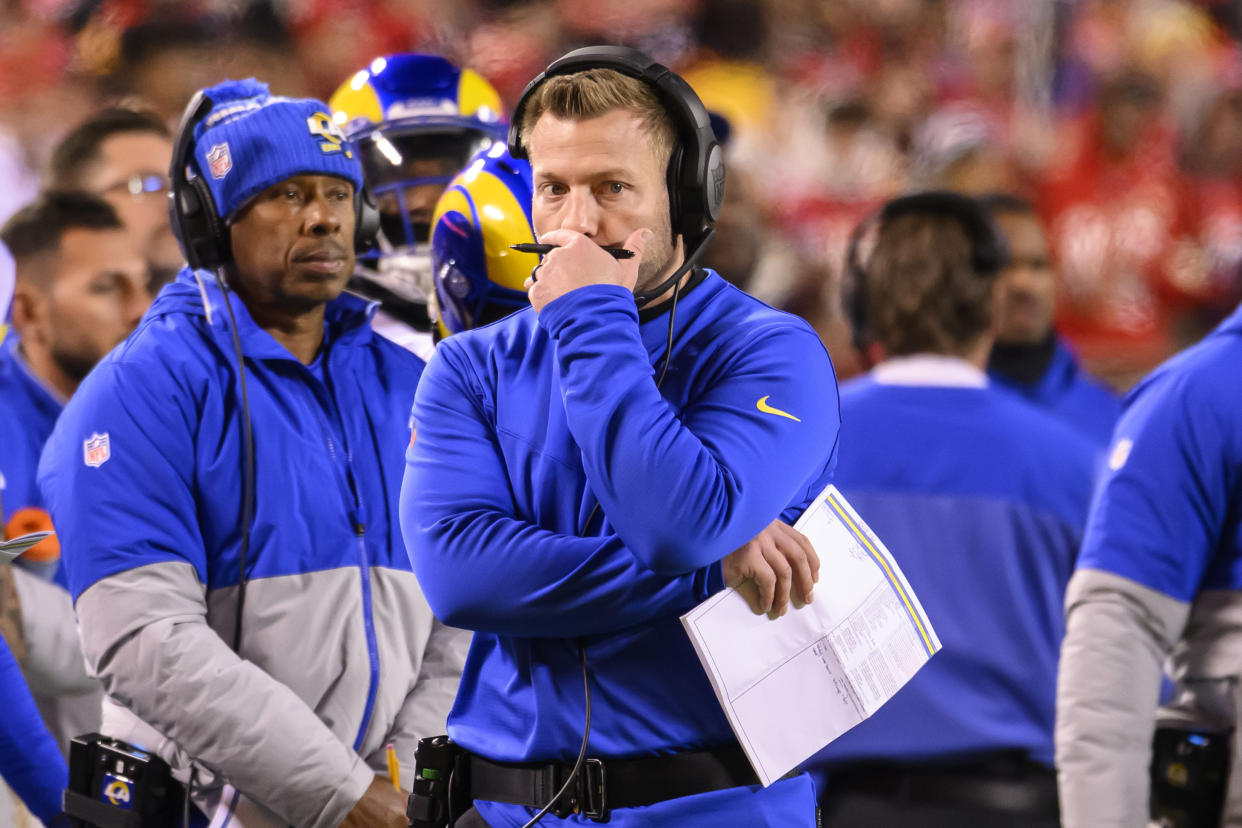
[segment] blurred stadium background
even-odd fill
[[[846,238],[857,220],[884,200],[906,190],[942,186],[972,192],[1008,190],[1031,198],[1048,224],[1059,275],[1059,324],[1089,368],[1123,389],[1165,356],[1196,340],[1242,297],[1242,2],[1235,0],[434,0],[6,0],[0,3],[0,221],[32,198],[54,143],[92,110],[119,99],[142,99],[172,123],[193,90],[227,77],[257,76],[281,94],[326,96],[377,55],[402,50],[433,51],[484,74],[511,105],[527,80],[567,48],[608,41],[636,46],[682,73],[729,126],[729,205],[712,254],[724,274],[764,300],[807,317],[826,341],[843,378],[856,370],[835,300]]]

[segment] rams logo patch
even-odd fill
[[[342,151],[347,158],[352,158],[352,154],[347,145],[345,135],[326,112],[318,112],[307,118],[307,126],[311,135],[321,139],[319,146],[320,150],[326,154],[334,152]]]
[[[103,790],[103,797],[113,805],[126,809],[130,809],[132,799],[131,792],[128,782],[119,778],[113,777],[108,781]]]

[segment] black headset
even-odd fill
[[[170,224],[192,268],[214,270],[232,259],[227,225],[218,214],[212,193],[193,155],[195,129],[212,111],[215,103],[202,91],[198,91],[184,111],[177,134],[169,175],[170,184],[169,209]],[[373,194],[364,186],[354,194],[355,228],[354,245],[357,253],[375,248],[380,221],[380,215]],[[195,166],[195,176],[189,177],[190,164]]]
[[[861,249],[866,241],[875,239],[886,226],[901,217],[912,215],[940,215],[952,217],[961,227],[969,240],[972,272],[980,278],[992,279],[1008,264],[1010,257],[1008,245],[990,213],[975,198],[951,191],[924,191],[893,199],[861,221],[851,234],[845,257],[845,277],[843,281],[843,306],[852,327],[853,344],[860,351],[872,342],[866,302],[866,281],[868,277],[868,265]]]
[[[722,150],[712,129],[708,112],[695,92],[680,76],[636,49],[620,46],[590,46],[571,51],[553,62],[526,86],[514,109],[508,134],[508,148],[512,157],[526,159],[528,154],[520,139],[523,112],[534,92],[548,77],[566,75],[597,68],[611,69],[643,81],[653,89],[673,122],[678,136],[666,171],[672,231],[685,239],[688,263],[695,259],[710,236],[724,204],[725,170]],[[648,300],[662,294],[671,284],[667,282],[639,297]]]

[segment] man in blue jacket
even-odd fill
[[[1103,449],[1108,444],[1121,407],[1117,394],[1083,370],[1068,346],[1054,330],[1055,273],[1044,227],[1031,204],[1015,196],[998,192],[979,199],[1005,238],[1012,256],[1000,275],[1001,294],[997,311],[995,342],[987,366],[989,379],[999,387],[1015,391],[1088,437]]]
[[[232,812],[246,825],[405,826],[405,796],[376,774],[385,768],[385,745],[393,742],[408,778],[416,739],[440,731],[457,683],[466,635],[435,622],[411,571],[395,514],[412,396],[423,365],[414,355],[373,334],[369,322],[374,307],[342,291],[352,271],[359,216],[366,216],[359,163],[319,101],[279,98],[253,80],[212,86],[192,102],[180,135],[172,175],[180,240],[190,263],[220,269],[221,283],[206,269],[186,269],[162,292],[134,333],[93,371],[67,406],[44,452],[38,480],[60,534],[87,659],[106,687],[103,732],[159,753],[186,781],[195,804],[222,821]]]
[[[13,215],[0,230],[0,236],[14,256],[16,273],[11,332],[0,344],[0,418],[10,439],[0,441],[0,501],[4,523],[10,536],[51,527],[36,485],[36,469],[41,451],[63,407],[95,364],[134,329],[151,300],[145,286],[148,267],[111,205],[89,194],[65,191],[45,194]],[[54,536],[28,551],[26,557],[56,564],[59,552]]]
[[[1130,391],[1109,452],[1107,473],[1091,511],[1080,557],[1065,600],[1067,625],[1057,697],[1056,753],[1064,823],[1069,828],[1104,828],[1147,824],[1152,782],[1162,783],[1151,798],[1158,814],[1165,809],[1200,813],[1188,822],[1184,813],[1173,824],[1236,825],[1242,822],[1242,766],[1237,729],[1242,712],[1242,499],[1242,390],[1237,373],[1242,360],[1242,310],[1238,309],[1204,340],[1157,368]],[[1157,711],[1162,663],[1174,680],[1176,692],[1170,703]],[[1153,763],[1153,732],[1159,724],[1158,752]]]
[[[9,537],[53,528],[35,479],[40,454],[66,401],[97,362],[132,331],[151,301],[146,287],[148,270],[140,249],[108,202],[82,192],[47,192],[6,221],[0,235],[14,255],[16,276],[11,330],[0,344],[0,419],[5,437],[0,440],[0,514]],[[65,751],[72,737],[99,729],[101,692],[98,682],[86,673],[57,538],[54,534],[27,551],[0,579],[12,579],[25,646],[15,648],[23,671],[49,725]]]
[[[1052,741],[1057,660],[1063,627],[1059,605],[1075,559],[1090,496],[1096,452],[1091,442],[1047,413],[990,384],[984,372],[999,291],[996,280],[1008,252],[988,216],[973,200],[952,193],[921,193],[885,204],[874,221],[874,249],[857,268],[853,307],[858,341],[876,346],[883,357],[873,370],[842,388],[842,433],[837,485],[890,550],[922,602],[944,648],[880,710],[819,753],[810,764],[828,777],[822,799],[825,824],[837,827],[1003,825],[1018,828],[1053,828],[1058,824]]]
[[[804,774],[759,789],[679,622],[679,616],[727,584],[748,589],[754,610],[777,613],[808,598],[818,562],[788,526],[830,479],[838,424],[835,378],[826,352],[809,325],[747,297],[713,272],[690,268],[723,198],[723,171],[703,106],[681,79],[634,50],[597,46],[566,54],[530,85],[515,114],[510,150],[533,165],[533,224],[540,241],[554,246],[526,283],[533,307],[442,341],[421,382],[414,409],[416,428],[402,493],[402,526],[420,581],[440,618],[477,632],[448,731],[468,751],[475,811],[457,825],[522,826],[553,798],[582,750],[584,768],[545,819],[580,825],[604,818],[619,826],[814,826],[812,785]],[[622,247],[635,255],[617,260],[604,249]]]

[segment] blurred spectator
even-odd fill
[[[1186,141],[1183,158],[1195,237],[1182,251],[1175,276],[1178,286],[1198,299],[1196,310],[1184,320],[1186,327],[1177,331],[1179,344],[1195,341],[1228,314],[1242,296],[1242,77],[1236,77],[1224,88],[1212,95],[1203,107],[1202,117]],[[1231,71],[1242,76],[1241,65]]]
[[[1157,362],[1172,346],[1172,324],[1176,287],[1170,273],[1171,257],[1186,227],[1172,133],[1161,114],[1159,86],[1146,75],[1127,73],[1110,80],[1101,90],[1098,112],[1089,114],[1068,133],[1068,160],[1043,183],[1041,197],[1059,277],[1058,327],[1079,352],[1088,369],[1124,387]]]
[[[115,67],[105,78],[107,88],[115,95],[133,95],[150,102],[164,123],[174,123],[195,91],[226,77],[263,77],[276,92],[290,96],[304,95],[305,85],[301,63],[288,57],[293,45],[286,24],[267,2],[237,3],[234,15],[211,15],[191,4],[171,6],[123,32]]]
[[[168,217],[168,171],[172,154],[172,137],[163,121],[150,111],[117,106],[103,109],[76,126],[54,149],[47,174],[48,188],[86,191],[105,199],[114,209],[144,255],[149,269],[148,292],[152,295],[173,278],[184,260],[170,227]]]
[[[1011,195],[995,193],[982,197],[981,204],[989,212],[1008,245],[1010,260],[999,276],[1000,294],[994,326],[996,340],[988,361],[989,378],[998,385],[1020,393],[1096,443],[1102,450],[1108,443],[1121,408],[1117,394],[1086,374],[1079,366],[1074,354],[1053,328],[1056,281],[1044,228],[1031,203]]]
[[[912,182],[918,189],[941,189],[972,195],[1015,189],[1018,182],[1017,173],[1002,142],[999,126],[988,119],[987,114],[970,104],[957,104],[939,109],[927,118],[914,132],[912,144]]]
[[[499,2],[495,14],[485,17],[467,28],[462,64],[472,67],[489,80],[498,91],[507,112],[511,109],[529,80],[543,70],[558,54],[558,46],[563,39],[559,19],[554,8],[554,0],[532,0],[513,4]]]
[[[1053,756],[1054,693],[1062,624],[1060,603],[1074,560],[1088,506],[1096,449],[1083,437],[1048,414],[989,384],[985,372],[998,293],[995,279],[1005,259],[1004,245],[979,204],[961,195],[934,192],[902,197],[885,205],[873,222],[874,249],[860,253],[849,304],[859,346],[880,359],[871,372],[842,386],[842,430],[836,484],[889,547],[932,620],[944,648],[881,709],[816,755],[811,766],[828,775],[821,794],[824,824],[844,828],[1004,825],[1013,828],[1054,828],[1058,825]]]
[[[11,314],[13,330],[0,347],[0,404],[9,431],[22,437],[0,441],[0,467],[5,481],[3,513],[6,524],[16,520],[27,532],[51,527],[34,480],[39,454],[63,406],[95,364],[133,330],[151,300],[146,289],[147,270],[138,248],[108,203],[84,193],[52,192],[15,214],[0,231],[0,236],[16,261],[16,283]],[[58,540],[52,536],[25,553],[33,559],[58,559]]]
[[[102,200],[84,193],[52,192],[15,214],[0,231],[16,262],[16,283],[12,311],[12,331],[0,345],[0,419],[7,435],[0,443],[0,477],[4,482],[0,506],[8,536],[53,528],[34,477],[40,454],[65,403],[94,364],[131,332],[149,303],[146,267],[140,251],[112,208]],[[60,559],[59,539],[52,535],[27,551],[19,561],[28,568],[13,571],[26,647],[19,661],[51,727],[66,750],[69,738],[99,728],[99,684],[86,674]],[[56,579],[58,585],[47,583],[33,573]]]

